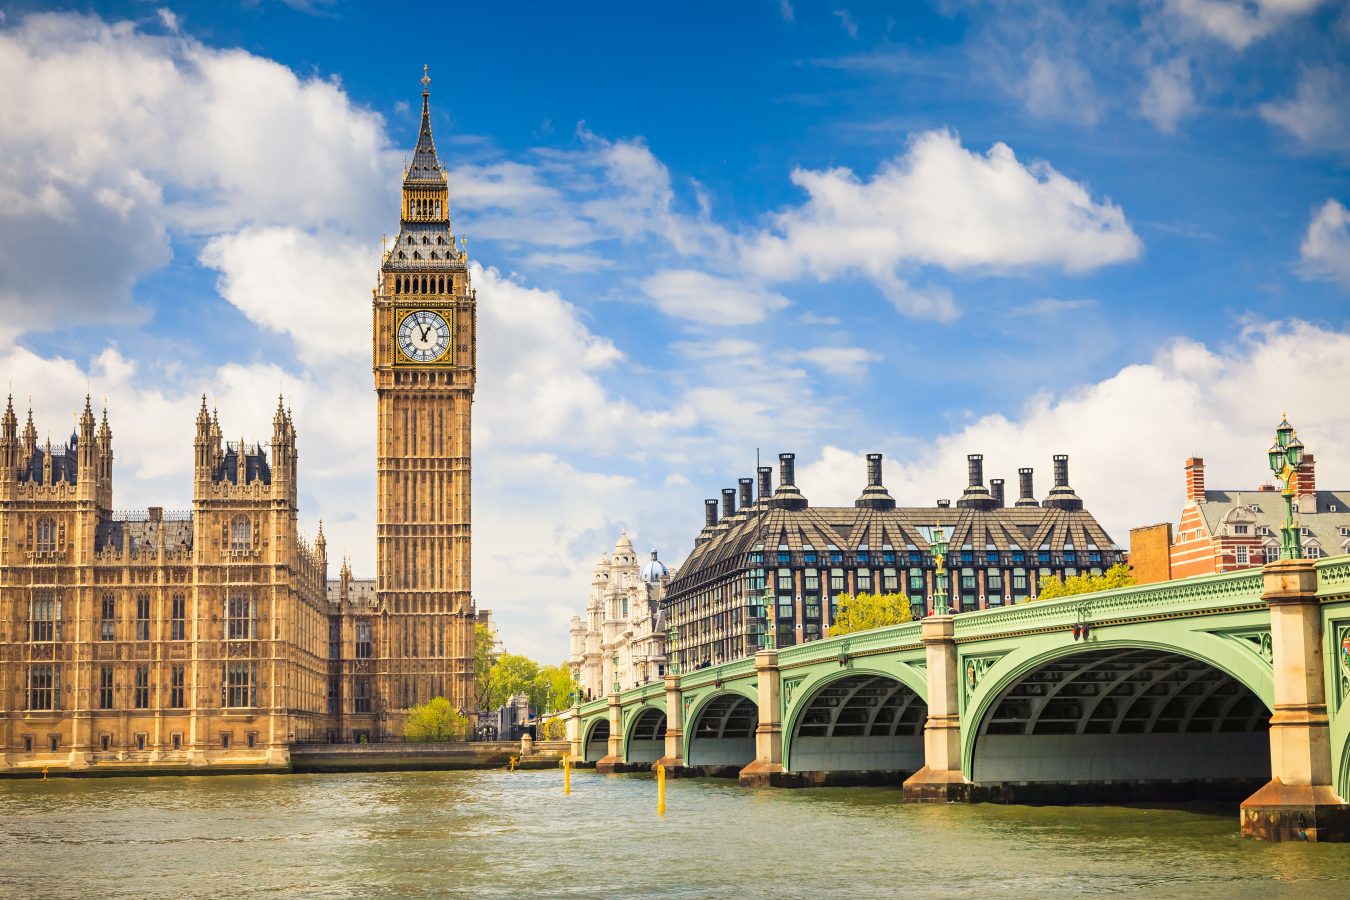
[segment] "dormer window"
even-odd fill
[[[401,260],[406,260],[406,254],[402,251],[401,250],[398,254],[398,259]]]
[[[414,243],[414,239],[410,234],[407,239],[407,243],[408,245],[412,245]]]
[[[415,260],[419,260],[423,257],[421,257],[420,252],[415,251],[413,255],[413,259]]]
[[[1238,524],[1233,526],[1233,533],[1236,535],[1245,535],[1249,533],[1249,526],[1245,524]]]
[[[437,245],[444,245],[444,240],[443,236],[438,236],[437,239]]]
[[[429,242],[429,238],[425,236],[424,235],[422,239],[422,243],[423,245],[427,245],[431,242]]]

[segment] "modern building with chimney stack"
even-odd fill
[[[1285,507],[1281,489],[1268,482],[1250,489],[1211,490],[1206,486],[1205,462],[1200,456],[1185,460],[1185,503],[1175,532],[1170,522],[1131,530],[1131,563],[1138,584],[1256,567],[1279,559]],[[1295,476],[1294,507],[1305,559],[1350,553],[1350,490],[1318,490],[1316,486],[1316,459],[1306,452]]]
[[[1046,498],[1036,500],[1032,468],[1019,469],[1019,497],[1009,506],[1002,479],[985,480],[982,455],[968,455],[968,486],[956,501],[938,500],[934,507],[899,507],[882,482],[882,454],[867,455],[866,484],[852,507],[813,507],[796,483],[794,454],[779,456],[779,485],[773,488],[771,467],[759,468],[757,496],[751,496],[752,479],[740,479],[740,489],[723,489],[721,500],[705,500],[705,523],[690,554],[668,584],[662,604],[669,625],[679,630],[673,657],[684,670],[741,657],[770,646],[783,647],[826,636],[839,594],[906,593],[917,618],[930,611],[935,585],[931,544],[934,530],[941,526],[948,541],[948,591],[954,612],[1003,605],[1035,597],[1039,577],[1099,573],[1123,560],[1123,553],[1087,510],[1070,485],[1067,455],[1053,457],[1054,482]]]

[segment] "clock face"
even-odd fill
[[[421,310],[409,314],[402,321],[398,330],[398,345],[403,354],[411,361],[425,363],[435,361],[444,355],[450,344],[450,330],[445,320],[435,312]]]

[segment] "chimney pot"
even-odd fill
[[[1204,501],[1205,493],[1204,460],[1199,457],[1191,457],[1186,460],[1185,468],[1186,478],[1186,500],[1191,501]]]
[[[730,518],[736,512],[736,489],[732,488],[727,488],[722,490],[722,515],[723,519]]]
[[[939,499],[937,502],[937,507],[943,509],[950,508],[950,499]]]
[[[758,499],[768,499],[772,494],[772,468],[768,466],[762,466],[757,469],[758,479]]]
[[[968,454],[967,458],[968,462],[968,483],[969,487],[983,486],[982,454]]]
[[[996,503],[996,508],[1003,508],[1005,505],[1005,483],[1004,479],[990,479],[990,492]]]
[[[705,499],[705,526],[710,527],[715,526],[718,521],[718,501],[715,499]]]
[[[1052,457],[1054,472],[1054,487],[1060,487],[1062,486],[1067,487],[1069,483],[1068,462],[1069,458],[1067,454],[1057,454]]]
[[[882,465],[883,455],[879,453],[872,453],[867,455],[867,470],[868,486],[882,486]]]
[[[1034,490],[1033,477],[1034,469],[1029,467],[1018,468],[1019,486],[1019,496],[1016,506],[1038,506],[1034,496]]]
[[[780,487],[784,487],[795,486],[795,454],[791,453],[779,453],[780,467]]]
[[[753,500],[754,479],[750,478],[740,478],[738,482],[739,486],[739,505],[742,509],[747,508],[752,504]]]

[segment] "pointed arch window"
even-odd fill
[[[53,553],[56,549],[57,530],[55,520],[50,517],[43,517],[38,520],[36,532],[36,552],[41,553]]]
[[[415,251],[413,255],[413,259],[415,260],[419,260],[422,258],[420,252]]]
[[[425,245],[429,245],[430,242],[428,237],[423,235],[422,240],[422,244]]]
[[[409,235],[407,239],[407,244],[411,246],[414,242],[414,240],[413,236]]]
[[[230,548],[232,552],[245,552],[251,549],[252,541],[251,524],[247,517],[240,515],[234,517],[231,523],[230,534]]]

